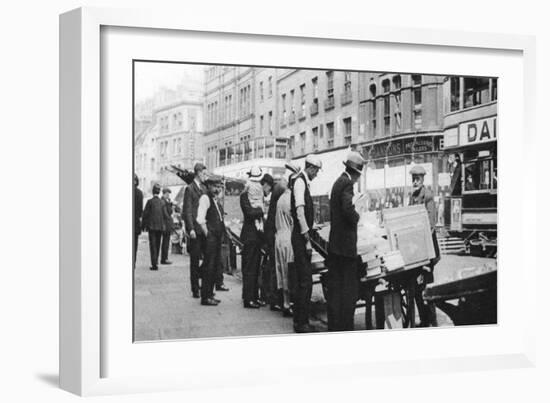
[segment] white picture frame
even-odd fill
[[[469,51],[476,53],[495,51],[510,52],[518,63],[517,68],[503,83],[502,107],[498,117],[521,133],[521,147],[516,148],[522,160],[529,161],[534,152],[535,44],[533,36],[375,27],[337,22],[309,22],[282,25],[275,21],[257,21],[209,20],[189,15],[147,10],[113,10],[97,8],[81,8],[61,15],[60,22],[60,384],[63,389],[81,395],[145,392],[219,386],[238,383],[242,386],[271,381],[274,375],[278,382],[297,376],[329,379],[327,369],[336,369],[340,378],[387,374],[526,367],[534,365],[535,313],[535,293],[527,287],[518,290],[514,298],[522,300],[524,314],[513,325],[506,321],[507,309],[515,309],[500,294],[510,297],[511,277],[501,268],[518,270],[520,279],[536,275],[536,251],[528,242],[528,233],[535,233],[536,211],[520,205],[514,217],[498,223],[503,235],[498,247],[503,251],[499,258],[499,310],[499,325],[490,327],[381,332],[271,337],[130,345],[117,345],[121,333],[111,328],[112,306],[107,297],[117,283],[107,284],[104,269],[113,253],[103,233],[105,217],[101,209],[108,209],[120,177],[124,178],[127,172],[106,179],[110,150],[111,143],[101,135],[107,128],[101,93],[110,90],[102,80],[102,28],[111,27],[122,29],[154,29],[158,32],[193,32],[195,37],[205,34],[250,36],[261,45],[281,41],[307,42],[324,41],[325,46],[335,46],[372,44],[380,49],[393,46],[412,51]],[[115,360],[131,362],[133,349],[145,357],[160,356],[166,365],[160,372],[158,367],[133,373],[123,366],[112,371],[106,363]],[[204,354],[207,348],[214,355],[223,351],[232,366],[231,376],[227,376],[227,366],[221,363],[205,381],[206,367],[192,367],[198,358],[192,352]],[[504,156],[512,150],[503,146],[500,152],[504,160],[499,167],[502,195],[499,189],[499,210],[509,211],[505,204],[506,182],[519,179]],[[417,351],[401,347],[403,342],[420,346],[428,340],[461,340],[470,345],[446,351],[441,346],[431,351]],[[356,353],[351,360],[332,352],[331,347],[343,342],[350,349],[366,341],[383,352]],[[503,341],[487,352],[470,344],[478,335]],[[252,359],[261,351],[270,352],[271,368],[264,368]],[[513,232],[522,240],[513,246],[521,259],[506,253],[506,246],[513,242],[507,235]],[[524,189],[535,189],[536,177],[534,173],[528,177],[519,178]],[[288,349],[303,353],[303,362],[280,355]],[[507,102],[507,85],[520,97]],[[515,109],[518,113],[510,121],[502,111]],[[185,349],[188,360],[170,360],[166,357],[178,357]],[[311,374],[310,368],[319,368],[319,374]],[[128,301],[123,297],[121,304],[127,307]],[[122,251],[116,259],[126,259]],[[128,196],[129,182],[127,187],[121,186]],[[210,62],[223,62],[221,57]],[[328,353],[319,355],[324,347]]]

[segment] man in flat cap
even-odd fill
[[[149,245],[151,261],[151,265],[150,270],[158,270],[158,260],[161,243],[162,234],[165,228],[164,203],[159,196],[162,187],[158,184],[154,184],[152,189],[153,197],[147,201],[143,212],[142,223],[142,227],[149,233]]]
[[[291,210],[294,223],[291,240],[294,254],[293,277],[295,301],[294,308],[294,329],[298,334],[317,331],[309,322],[310,304],[312,289],[312,279],[311,258],[312,250],[310,240],[310,231],[313,227],[314,219],[313,202],[310,191],[310,182],[315,179],[322,166],[321,160],[316,156],[311,154],[306,157],[304,170],[298,173],[291,180],[290,186],[291,190]]]
[[[168,260],[169,250],[173,228],[173,223],[172,214],[173,212],[172,203],[170,199],[171,190],[166,187],[162,191],[162,200],[164,204],[164,214],[163,214],[165,223],[164,230],[162,234],[161,249],[161,264],[166,265],[172,264],[172,262]]]
[[[194,180],[185,188],[182,217],[185,224],[186,231],[189,236],[188,250],[190,258],[190,278],[192,294],[194,298],[199,298],[200,284],[199,286],[200,261],[203,255],[205,243],[205,239],[201,227],[197,222],[197,214],[200,196],[206,193],[206,188],[203,183],[207,175],[207,170],[205,165],[199,162],[194,165]]]
[[[437,212],[432,191],[424,186],[424,179],[426,172],[424,168],[420,165],[416,165],[409,170],[412,177],[413,192],[409,201],[409,205],[413,205],[424,204],[426,208],[432,233],[432,239],[436,253],[436,257],[430,262],[428,269],[418,277],[418,287],[416,287],[415,301],[418,307],[419,315],[421,321],[420,326],[425,327],[435,324],[435,313],[423,300],[422,294],[426,284],[432,283],[434,279],[433,273],[435,265],[439,260],[439,250],[435,230],[435,225],[437,221]]]
[[[202,272],[202,281],[200,293],[201,297],[201,305],[210,306],[214,306],[219,304],[220,300],[214,298],[214,289],[217,271],[221,264],[221,254],[222,238],[226,231],[223,219],[224,214],[221,206],[217,200],[222,188],[221,177],[211,175],[205,179],[204,183],[207,189],[206,193],[200,196],[196,220],[201,229],[202,234],[205,236],[204,261]]]
[[[354,193],[353,187],[362,174],[364,163],[362,156],[357,151],[353,151],[348,154],[347,160],[344,162],[345,170],[337,179],[332,187],[330,199],[330,229],[328,249],[329,255],[327,260],[328,272],[328,291],[327,295],[328,311],[328,331],[343,331],[354,330],[354,317],[356,302],[358,295],[357,238],[357,225],[360,217],[352,201]]]

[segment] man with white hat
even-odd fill
[[[294,255],[294,293],[295,297],[294,312],[294,330],[298,333],[314,332],[315,328],[309,323],[309,316],[312,285],[311,255],[312,251],[309,235],[313,225],[314,216],[313,201],[310,192],[310,183],[317,175],[322,166],[321,160],[316,156],[311,154],[306,157],[304,170],[291,179],[291,209],[294,225],[291,239]]]
[[[354,193],[353,187],[361,175],[364,167],[364,161],[359,152],[351,151],[344,162],[345,170],[337,179],[332,187],[330,199],[330,217],[331,223],[328,249],[329,255],[327,260],[328,272],[328,291],[327,295],[328,311],[328,331],[341,331],[354,330],[354,315],[359,286],[357,272],[357,225],[360,217],[352,201]]]

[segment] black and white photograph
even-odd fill
[[[135,342],[189,339],[439,327],[497,325],[498,78],[407,72],[347,71],[308,67],[225,65],[159,60],[133,60],[133,179],[133,232],[133,322]]]

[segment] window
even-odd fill
[[[465,77],[463,81],[464,85],[463,96],[464,108],[467,108],[479,105],[490,101],[489,86],[489,78],[485,78]]]
[[[394,112],[394,116],[395,132],[400,132],[402,123],[401,106],[401,86],[402,88],[401,79],[401,75],[393,76],[394,93],[395,107]]]
[[[300,85],[300,99],[301,113],[300,117],[305,117],[305,107],[306,109],[305,102],[306,104],[305,97],[305,84],[301,84],[303,85]]]
[[[349,146],[352,142],[352,121],[351,117],[350,117],[343,120],[344,126],[344,144]]]
[[[315,128],[312,128],[313,146],[313,150],[316,151],[318,150],[319,146],[319,134],[318,127],[314,127]]]
[[[330,71],[326,73],[327,79],[327,98],[330,99],[334,96],[334,84],[333,80],[334,74],[332,71]]]
[[[371,106],[370,111],[370,119],[369,119],[371,127],[372,133],[375,137],[376,135],[377,119],[377,102],[376,97],[377,93],[375,84],[371,84],[369,88],[369,90],[371,98],[370,102]]]
[[[314,102],[316,103],[318,99],[318,77],[314,77],[312,80],[312,97]]]
[[[347,93],[351,93],[351,72],[347,71],[345,72],[344,73],[344,92]]]
[[[272,124],[273,111],[269,111],[268,118],[268,127],[269,133],[267,133],[271,136],[273,135]]]
[[[300,154],[304,154],[305,152],[305,132],[301,132],[303,133],[300,133]]]
[[[262,115],[260,116],[260,120],[259,135],[261,136],[263,135],[264,127],[264,116]]]
[[[292,116],[295,116],[295,108],[294,104],[295,96],[295,92],[296,91],[292,90],[290,92],[290,111]]]
[[[384,93],[383,98],[383,103],[384,123],[384,135],[390,135],[390,93],[389,95],[390,88],[390,81],[391,80],[387,79],[382,81],[382,88]]]
[[[413,94],[413,112],[414,128],[419,130],[422,126],[422,92],[421,79],[421,75],[412,75],[412,80],[413,86],[412,90]]]
[[[332,122],[326,124],[327,138],[327,146],[330,148],[334,147],[334,123]]]
[[[268,79],[268,96],[271,97],[272,97],[272,79],[271,75]]]
[[[264,82],[260,81],[259,86],[259,94],[260,102],[263,102],[264,98],[263,89],[263,83]]]
[[[493,101],[497,100],[498,93],[497,88],[497,78],[492,78],[494,79],[491,79],[492,88],[491,93],[491,101]]]
[[[282,94],[281,98],[282,114],[282,124],[286,124],[286,116],[287,118],[286,111],[286,94]]]
[[[460,103],[460,77],[456,76],[454,76],[450,78],[450,112],[455,111],[460,109],[461,108]]]

